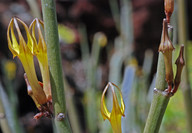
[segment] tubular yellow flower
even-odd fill
[[[124,116],[125,105],[124,104],[121,92],[119,88],[114,84],[109,82],[105,88],[102,95],[101,100],[101,111],[102,117],[105,119],[103,120],[108,119],[110,121],[113,131],[113,133],[120,133],[122,132],[121,127],[121,117]],[[113,107],[111,112],[111,114],[108,110],[105,103],[105,94],[108,88],[110,88],[112,90],[113,100]],[[118,90],[120,95],[120,99],[121,107],[120,107],[114,90],[114,85]]]
[[[29,28],[29,29],[32,34],[31,34],[34,40],[34,56],[35,54],[37,58],[39,63],[42,76],[43,82],[43,89],[45,93],[48,100],[51,100],[52,99],[51,94],[50,78],[49,73],[48,62],[47,53],[47,49],[45,41],[42,34],[41,27],[44,28],[44,26],[43,22],[39,20],[36,18],[31,24]],[[38,42],[35,35],[35,27],[37,27],[38,37]]]
[[[33,52],[34,48],[33,44],[33,40],[29,32],[29,30],[27,26],[24,22],[17,18],[12,18],[9,24],[7,32],[8,46],[13,55],[13,58],[17,56],[20,60],[23,66],[28,78],[28,80],[32,89],[33,96],[35,100],[36,102],[37,100],[37,106],[45,104],[47,101],[45,94],[41,86],[39,85],[35,70],[33,58]],[[22,35],[18,24],[17,21],[24,27],[26,34],[27,40],[27,44],[23,37]],[[18,35],[19,44],[18,42],[15,35],[13,26],[14,24]]]

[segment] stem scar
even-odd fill
[[[58,121],[62,121],[65,117],[65,114],[63,113],[58,113],[58,116],[57,114],[56,118]]]

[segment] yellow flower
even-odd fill
[[[101,100],[101,113],[105,121],[105,119],[108,119],[110,121],[113,131],[113,133],[119,133],[123,132],[121,130],[121,117],[124,116],[125,105],[124,104],[121,92],[119,88],[114,84],[110,82],[109,82],[105,88],[102,95]],[[108,110],[105,103],[105,94],[108,88],[110,88],[112,90],[113,100],[113,107],[111,112],[111,114]],[[116,94],[115,95],[114,85],[118,90],[120,95],[120,99],[121,107],[119,105]]]
[[[13,55],[13,58],[17,56],[20,60],[22,64],[27,75],[27,78],[32,89],[31,95],[37,106],[38,107],[39,107],[47,102],[47,99],[45,94],[42,88],[39,83],[37,78],[35,69],[34,64],[33,58],[34,50],[34,42],[32,37],[29,32],[29,30],[27,26],[24,22],[17,18],[12,18],[9,24],[7,32],[8,46]],[[24,39],[19,27],[18,22],[24,27],[26,34],[27,40],[27,44],[26,41]],[[17,32],[18,40],[17,42],[17,39],[15,35],[13,26],[15,26]]]
[[[47,49],[46,44],[44,38],[42,34],[41,28],[44,28],[44,26],[43,22],[39,20],[36,18],[31,24],[29,28],[31,34],[34,40],[34,55],[37,57],[39,64],[42,76],[43,82],[43,89],[45,93],[48,100],[52,99],[51,94],[50,78],[49,73],[48,62],[47,53]],[[37,27],[38,37],[38,41],[37,41],[35,33],[35,27]]]

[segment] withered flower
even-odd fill
[[[169,40],[168,32],[168,28],[167,21],[165,18],[163,21],[163,28],[162,32],[160,45],[159,47],[159,51],[163,53],[164,57],[165,66],[166,74],[166,80],[168,84],[169,90],[170,92],[171,88],[173,81],[173,76],[172,61],[172,52],[174,49],[174,48],[170,39]]]
[[[173,12],[174,8],[174,0],[164,0],[164,5],[166,17],[168,23],[170,23],[170,18]]]
[[[184,50],[184,45],[181,45],[180,52],[180,53],[175,63],[177,65],[177,69],[175,78],[174,83],[174,87],[172,91],[172,94],[174,94],[177,90],[181,81],[181,75],[184,64],[185,66],[185,61],[183,56]]]

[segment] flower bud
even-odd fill
[[[182,45],[180,49],[180,53],[175,63],[177,66],[177,70],[174,82],[174,89],[172,91],[173,94],[176,92],[179,86],[181,79],[181,75],[184,64],[185,66],[184,56],[183,58],[184,49],[184,45]]]
[[[164,9],[166,16],[167,22],[169,23],[170,22],[170,18],[173,12],[174,8],[174,0],[164,0],[164,8],[166,9]]]
[[[98,44],[102,47],[105,47],[107,44],[107,38],[105,34],[101,32],[97,32],[95,35],[95,39],[96,39]]]
[[[168,28],[167,21],[165,18],[163,21],[163,28],[162,33],[161,40],[159,48],[159,51],[163,53],[164,57],[165,66],[166,74],[166,80],[168,84],[168,86],[172,86],[173,78],[172,62],[172,52],[174,49],[174,48],[170,39],[169,40],[168,32]]]

